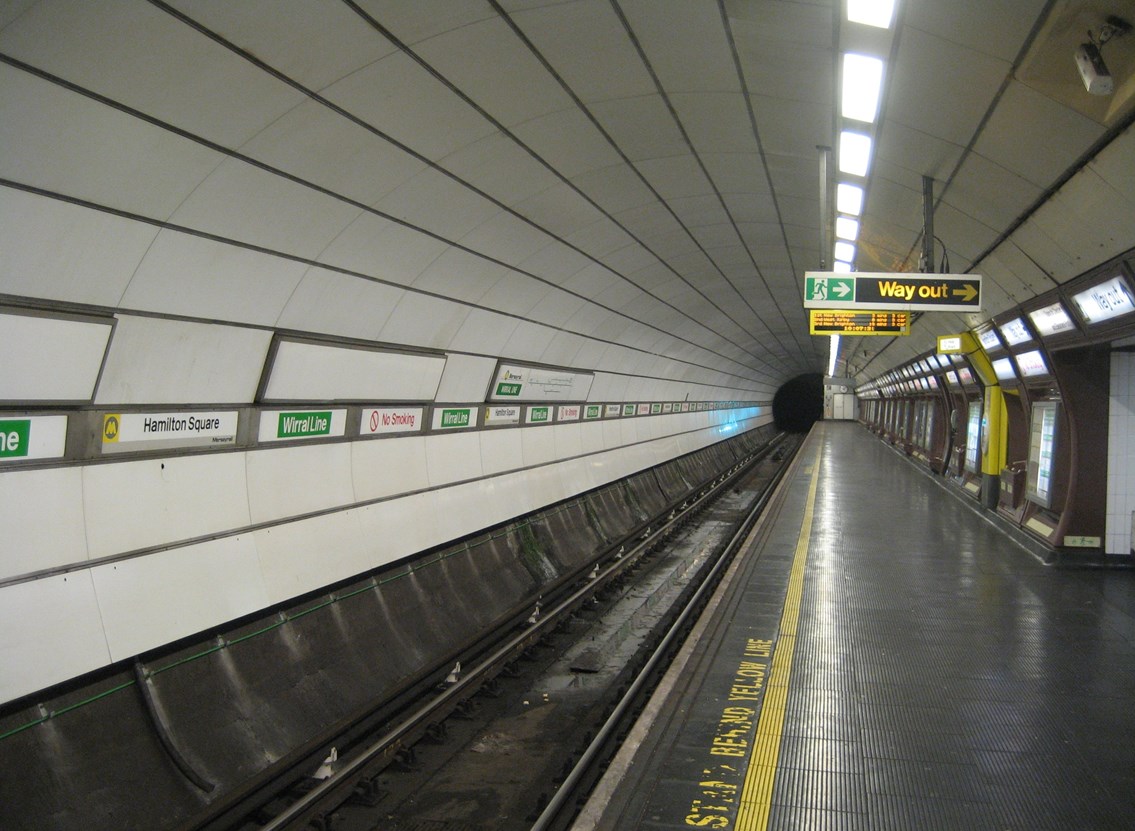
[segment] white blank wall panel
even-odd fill
[[[483,431],[480,435],[480,439],[482,470],[485,475],[492,475],[524,467],[523,447],[520,433],[515,429]]]
[[[605,449],[604,440],[604,432],[602,422],[598,421],[585,422],[580,425],[580,442],[581,452],[589,454],[599,452]]]
[[[299,400],[322,401],[350,400],[363,401],[418,401],[433,400],[446,362],[444,357],[341,347],[281,340],[272,364],[265,396],[267,400]]]
[[[500,507],[501,513],[506,520],[522,516],[543,506],[533,488],[533,471],[523,470],[497,476],[494,480],[494,496],[495,504]]]
[[[518,475],[523,475],[527,491],[536,507],[540,507],[557,501],[563,498],[562,487],[562,482],[558,471],[554,465],[547,465],[527,470]]]
[[[0,538],[0,579],[62,565],[84,561],[87,557],[80,468],[69,467],[34,470],[9,470],[0,472],[0,527],[5,529]]]
[[[270,603],[277,603],[367,570],[375,560],[379,541],[364,535],[358,511],[346,510],[273,526],[255,531],[254,536],[264,583]]]
[[[433,530],[437,544],[455,540],[486,527],[494,525],[513,516],[498,498],[495,478],[445,488],[435,492],[436,521]]]
[[[555,457],[560,460],[577,456],[582,453],[582,446],[580,433],[581,425],[577,422],[572,423],[557,424],[552,427],[555,452]]]
[[[363,502],[429,487],[429,474],[426,468],[426,439],[422,436],[407,436],[398,438],[378,439],[351,443],[351,468],[354,485],[355,501]]]
[[[446,250],[446,243],[416,229],[372,213],[362,213],[349,227],[345,228],[318,258],[324,264],[401,285],[410,285],[423,270]]]
[[[247,477],[247,500],[251,522],[261,523],[351,504],[354,500],[351,451],[349,443],[299,445],[291,447],[245,453]]]
[[[450,343],[450,349],[493,354],[506,354],[505,346],[518,324],[518,319],[473,307]]]
[[[436,518],[433,492],[424,492],[363,507],[357,510],[360,531],[368,554],[376,567],[405,557],[430,547],[435,541],[432,531]]]
[[[570,497],[588,490],[600,484],[593,476],[589,460],[577,458],[572,460],[563,462],[557,466],[563,489],[563,498]]]
[[[0,700],[5,702],[106,665],[110,659],[90,572],[81,571],[0,588]]]
[[[118,661],[263,608],[268,600],[261,577],[257,551],[251,535],[239,535],[205,542],[198,545],[172,549],[92,568],[91,573],[96,589],[112,661]]]
[[[265,330],[120,315],[96,397],[97,405],[250,403],[255,396],[272,332]]]
[[[621,446],[623,434],[622,416],[618,418],[610,419],[606,419],[601,422],[603,449],[607,450]]]
[[[158,227],[42,196],[0,187],[0,293],[105,306],[117,305],[139,261],[159,231]]]
[[[420,436],[352,442],[351,446],[353,483],[356,501],[363,501],[392,496],[401,493],[428,488],[429,482],[426,460],[425,438]]]
[[[111,330],[110,323],[0,313],[0,342],[3,346],[3,357],[0,361],[0,401],[89,401],[93,394],[96,381]]]
[[[178,542],[246,526],[249,522],[248,494],[243,453],[188,456],[82,467],[83,497],[90,558],[96,558],[152,546]]]
[[[514,357],[518,360],[525,361],[538,361],[554,331],[545,326],[525,320],[519,322],[501,353]]]
[[[525,466],[531,466],[544,464],[556,459],[553,428],[547,426],[522,428],[520,432],[523,457]]]
[[[1131,222],[1131,203],[1119,192],[1113,189],[1089,167],[1084,169],[1056,193],[1043,209],[1037,212],[1037,221],[1051,239],[1067,251],[1091,251],[1094,262],[1079,261],[1080,266],[1091,266],[1122,253],[1129,247]]]
[[[642,417],[624,417],[619,419],[620,437],[618,444],[621,446],[633,444],[639,440],[639,422]]]
[[[426,348],[447,349],[469,312],[469,307],[453,302],[407,291],[386,322],[379,336],[380,340]]]
[[[429,476],[430,485],[435,487],[482,476],[481,453],[478,432],[448,435],[433,435],[426,438],[427,469]]]

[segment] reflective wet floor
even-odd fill
[[[989,522],[971,499],[909,462],[857,424],[827,422],[813,430],[773,515],[759,529],[714,615],[671,678],[671,695],[653,707],[653,721],[636,736],[637,754],[617,760],[578,828],[857,829],[1130,829],[1135,827],[1135,571],[1048,566]]]

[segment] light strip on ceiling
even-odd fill
[[[847,0],[848,17],[849,21],[879,28],[890,28],[894,12],[895,0]]]
[[[843,58],[841,109],[843,117],[873,124],[878,114],[883,76],[883,63],[881,59],[854,53],[846,53]]]
[[[857,239],[859,229],[859,225],[858,221],[849,217],[841,216],[837,216],[835,223],[835,231],[837,238],[853,241]]]
[[[837,184],[836,205],[836,210],[840,213],[852,216],[857,216],[861,213],[863,201],[864,192],[862,187],[844,182]]]
[[[840,171],[855,176],[866,177],[869,166],[872,152],[872,138],[868,135],[847,130],[840,133],[838,166]]]

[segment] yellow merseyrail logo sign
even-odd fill
[[[910,334],[910,312],[880,311],[823,310],[814,310],[810,311],[810,335],[887,336],[904,336]]]

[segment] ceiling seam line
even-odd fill
[[[642,64],[652,81],[659,98],[663,101],[686,145],[709,184],[721,202],[720,194],[700,158],[694,149],[688,135],[669,98],[665,92],[655,71],[623,11],[616,0],[608,0],[623,27],[628,39],[634,47]],[[771,336],[776,337],[770,326],[740,292],[688,227],[678,216],[652,185],[645,178],[634,164],[628,159],[628,163],[644,183],[656,196],[661,204],[704,256],[718,274],[742,300],[766,329]],[[718,307],[713,301],[709,301],[730,320],[741,328],[741,324]],[[752,260],[751,254],[738,231],[739,239]],[[758,276],[764,277],[754,261]],[[696,292],[705,297],[699,289],[691,285]],[[734,231],[738,230],[733,222]],[[729,216],[728,209],[725,214]]]
[[[374,28],[377,32],[396,46],[490,124],[509,139],[566,186],[648,252],[662,265],[734,324],[742,332],[748,331],[707,297],[664,259],[658,255],[642,240],[628,229],[575,184],[565,177],[545,159],[455,85],[430,64],[352,0],[340,0]],[[691,317],[681,308],[662,299],[626,276],[619,274],[621,278],[647,295],[700,326],[709,330],[718,337],[771,368],[771,364],[730,338],[709,328],[702,322]],[[561,239],[542,228],[543,232],[555,239]],[[602,264],[614,273],[619,273]]]
[[[528,37],[507,11],[500,6],[498,0],[486,0],[508,24],[514,33],[529,50],[577,107],[629,169],[633,172],[640,183],[655,197],[658,202],[684,231],[691,241],[705,256],[708,262],[713,263],[715,269],[749,308],[755,318],[763,326],[770,336],[777,337],[763,317],[730,281],[713,259],[698,242],[690,230],[674,213],[652,184],[645,177],[635,164],[622,149],[587,105],[555,69],[550,62]],[[660,257],[628,231],[627,233],[660,261],[672,273],[684,282],[721,312],[744,332],[748,330],[730,317]],[[752,256],[738,230],[738,236],[752,260]],[[764,278],[757,266],[757,272],[764,283]],[[713,185],[712,178],[706,174],[707,181]],[[766,289],[772,298],[772,293],[765,281]],[[628,37],[633,40],[633,36],[628,32]]]
[[[750,95],[749,87],[743,71],[735,38],[723,0],[718,0],[718,6],[724,32],[728,41],[738,81],[758,153],[770,190],[770,194],[777,216],[797,295],[803,308],[803,290],[799,280],[795,279],[796,271],[795,261],[789,241],[771,173]],[[787,322],[787,317],[779,302],[768,286],[763,274],[758,267],[758,272],[783,319]],[[794,331],[790,329],[799,349],[803,353],[804,349]]]
[[[1032,28],[1024,40],[1000,85],[950,173],[942,183],[943,187],[934,199],[935,212],[943,204],[946,195],[966,161],[974,152],[975,145],[981,138],[999,103],[1006,93],[1024,59],[1032,48],[1058,0],[1047,0],[1045,8],[1036,18]],[[903,262],[910,262],[923,237],[925,228],[915,238]],[[970,272],[977,265],[978,260],[974,260],[969,268]],[[1011,225],[1013,231],[1020,225]],[[1041,199],[1047,198],[1043,193]]]
[[[161,0],[147,0],[153,5],[309,98],[374,135],[453,181],[539,232],[606,270],[619,279],[713,335],[736,347],[742,352],[771,368],[770,364],[740,345],[726,338],[701,322],[691,317],[678,307],[658,297],[637,283],[587,252],[537,224],[532,220],[433,161],[417,152],[365,121],[287,76],[251,54]],[[437,234],[418,227],[369,207],[364,207],[367,211],[421,232],[480,257],[494,262],[493,258],[446,239]],[[587,302],[605,309],[609,309],[588,298],[566,289],[513,265],[501,263],[510,269],[564,292],[581,298]],[[609,310],[620,316],[669,335],[674,335],[658,327],[615,310]],[[721,357],[725,357],[710,347],[684,341]],[[229,155],[238,156],[237,151],[221,147],[221,151]],[[348,199],[323,188],[328,195],[346,200]],[[255,164],[269,170],[270,166],[251,160]],[[596,205],[592,205],[604,215],[610,217]],[[208,140],[197,137],[202,142],[211,144]],[[638,241],[636,237],[623,229],[633,239]],[[355,8],[349,0],[342,1]],[[422,66],[435,75],[426,64]],[[398,44],[397,39],[391,38],[392,43]],[[367,18],[364,12],[358,12],[362,17]],[[285,178],[292,175],[280,172]],[[517,142],[518,146],[524,147],[523,143]],[[585,194],[578,194],[586,200]],[[612,220],[617,227],[623,227]]]
[[[444,349],[433,347],[422,347],[354,336],[341,336],[328,333],[250,322],[243,322],[130,307],[112,306],[4,293],[0,293],[0,315],[5,311],[48,312],[101,318],[125,315],[147,319],[233,327],[276,334],[284,338],[319,344],[333,343],[368,349],[378,348],[381,352],[433,357],[455,355],[498,360],[498,355],[461,349]],[[665,381],[705,388],[720,388],[725,385],[687,379],[679,381],[664,375],[636,374],[623,370],[601,370],[590,367],[589,372],[629,379],[646,379],[654,381]],[[736,392],[767,393],[767,389],[745,388],[739,387],[726,387]],[[734,376],[719,369],[713,369],[719,374],[754,384],[753,379]],[[514,362],[531,366],[547,366],[538,362],[516,358]],[[249,402],[216,402],[225,406],[250,406]],[[75,405],[80,409],[98,409],[94,404]],[[622,345],[594,337],[597,342],[617,346]],[[347,406],[359,404],[364,399],[351,399]],[[689,366],[700,369],[709,368],[687,362]]]
[[[264,171],[327,196],[364,212],[417,232],[462,252],[507,269],[610,313],[620,318],[652,330],[741,366],[745,365],[711,348],[670,332],[656,325],[633,317],[624,312],[605,305],[572,290],[559,286],[545,278],[403,220],[248,156],[136,110],[126,105],[65,80],[0,52],[0,63],[5,63],[153,125],[233,159],[246,163]],[[347,274],[386,285],[407,289],[412,287],[345,270]],[[250,243],[235,243],[280,256],[292,256]],[[168,227],[182,229],[186,232],[208,237],[215,236],[205,232],[169,223]],[[12,187],[33,188],[11,180],[0,179],[0,183],[9,183]],[[316,260],[310,262],[325,268],[334,268]],[[577,332],[561,330],[568,334],[590,337]],[[768,375],[768,373],[751,366],[746,368]],[[57,194],[55,198],[70,199],[65,195]],[[163,221],[146,218],[150,222],[159,223]],[[125,216],[140,217],[125,211]],[[217,235],[217,240],[229,240]],[[414,289],[425,294],[434,294]]]
[[[759,276],[763,276],[728,210],[714,181],[697,152],[671,100],[664,90],[659,78],[617,0],[611,0],[611,6],[623,27],[628,39],[634,47],[642,64],[652,81],[659,98],[663,101],[691,156],[696,162],[706,181],[710,186],[736,233],[739,241],[744,246]],[[639,178],[654,193],[697,248],[713,266],[715,270],[760,321],[764,322],[757,311],[708,252],[685,223],[676,214],[629,158],[624,155],[628,164],[632,166]],[[494,3],[498,0],[488,0]],[[768,334],[774,334],[770,329]]]
[[[639,60],[649,76],[660,99],[665,103],[666,109],[682,137],[682,141],[686,143],[687,148],[690,152],[690,156],[697,162],[698,168],[717,197],[717,201],[721,204],[726,217],[728,217],[735,233],[737,233],[738,239],[756,270],[765,288],[783,319],[783,311],[776,302],[776,298],[767,283],[750,250],[731,215],[728,208],[726,208],[712,176],[710,176],[704,162],[698,155],[682,121],[674,107],[673,103],[663,88],[662,82],[659,78],[642,45],[632,27],[630,21],[617,0],[609,0],[612,8],[623,27],[624,32],[638,54]],[[655,193],[665,208],[689,237],[691,242],[697,246],[698,251],[704,254],[707,261],[712,264],[714,269],[717,273],[749,309],[765,328],[768,334],[775,338],[777,337],[772,328],[733,283],[729,277],[699,241],[686,224],[676,214],[670,206],[654,188],[648,183],[651,193]],[[731,317],[714,302],[713,307],[725,314],[726,319],[732,320],[733,324],[740,326],[739,322]],[[641,178],[642,176],[635,165],[628,160]],[[696,288],[694,289],[702,296],[706,296]]]
[[[704,365],[685,359],[670,357],[662,353],[568,330],[554,324],[533,320],[517,314],[450,297],[422,289],[397,283],[350,269],[208,232],[145,216],[128,211],[0,177],[0,186],[59,201],[159,228],[203,239],[329,271],[395,289],[545,327],[551,330],[626,349],[653,357],[660,357],[698,369],[730,375],[719,368]],[[717,355],[722,359],[752,372],[772,378],[769,374],[744,365],[725,356]],[[658,329],[662,335],[667,335],[711,354],[717,354]],[[736,374],[737,378],[752,381],[752,377]],[[237,323],[233,325],[247,326],[251,324]],[[254,328],[272,328],[258,326]]]

